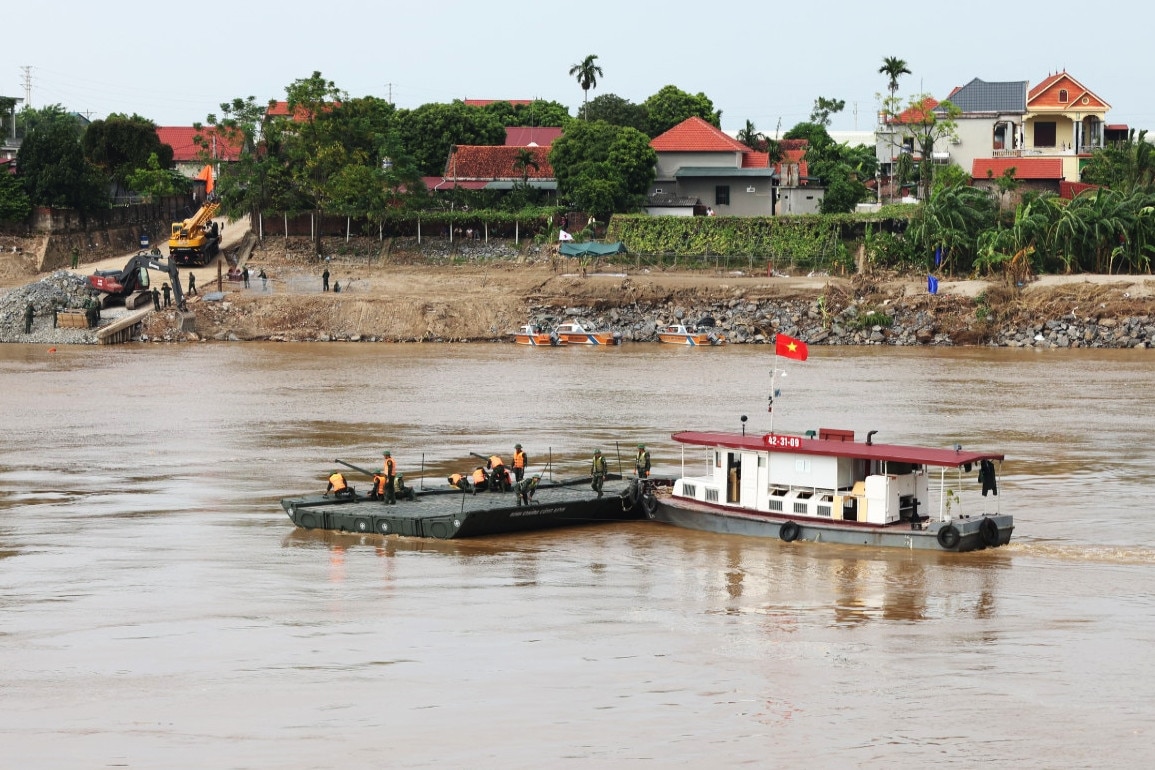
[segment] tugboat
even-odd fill
[[[707,466],[704,473],[685,473],[676,479],[671,492],[643,501],[651,519],[691,529],[778,538],[787,542],[800,541],[954,551],[968,551],[1008,544],[1013,531],[1013,516],[998,511],[996,466],[1005,456],[994,452],[874,443],[871,430],[864,441],[855,441],[851,430],[822,429],[803,435],[772,433],[759,436],[729,433],[678,432],[672,435],[674,441],[703,450]],[[977,470],[981,496],[969,473]]]
[[[569,322],[560,324],[555,328],[555,333],[568,344],[593,345],[620,345],[622,341],[622,336],[620,332],[596,331],[586,328],[576,319]]]
[[[527,324],[514,334],[515,343],[520,345],[552,347],[567,345],[557,332],[547,332],[532,324]]]
[[[674,324],[664,327],[658,334],[660,343],[675,344],[690,346],[716,346],[726,344],[725,335],[711,331],[702,331],[695,327],[678,324]]]

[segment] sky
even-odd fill
[[[141,115],[161,126],[191,126],[236,97],[283,100],[288,85],[317,71],[351,97],[378,96],[405,108],[466,98],[554,100],[577,112],[584,94],[568,69],[592,53],[604,72],[589,97],[612,93],[639,104],[667,84],[708,96],[722,113],[722,128],[737,131],[748,120],[770,137],[806,120],[817,96],[846,100],[845,111],[833,117],[831,130],[872,131],[886,79],[878,71],[885,57],[903,58],[911,72],[900,81],[899,95],[904,100],[924,92],[941,99],[970,80],[1038,82],[1063,69],[1111,105],[1106,121],[1140,128],[1155,127],[1149,5],[1130,0],[1099,6],[1065,0],[1047,2],[864,3],[841,0],[762,4],[585,0],[569,4],[504,0],[430,0],[412,3],[280,0],[207,5],[111,0],[102,3],[41,1],[8,4],[0,56],[0,96],[30,97],[33,108],[57,104],[96,120],[115,112]]]

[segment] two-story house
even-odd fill
[[[688,215],[710,211],[719,216],[765,216],[818,213],[825,191],[806,175],[806,163],[800,159],[804,151],[795,149],[794,156],[776,164],[770,163],[768,153],[753,150],[699,117],[691,117],[655,138],[650,143],[658,157],[654,182],[648,194],[647,211],[655,215]]]

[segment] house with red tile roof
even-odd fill
[[[425,177],[424,182],[429,190],[436,191],[460,188],[464,189],[509,190],[525,182],[529,187],[556,191],[557,182],[548,157],[550,148],[546,146],[517,147],[513,146],[485,146],[457,145],[450,154],[442,176]],[[518,161],[522,151],[528,151],[537,167],[529,163],[523,168]]]
[[[655,180],[649,192],[647,210],[652,214],[691,214],[710,210],[717,215],[744,216],[769,216],[787,214],[817,213],[825,191],[806,175],[805,145],[793,146],[787,151],[787,158],[779,163],[771,163],[767,153],[753,150],[699,117],[691,117],[650,141],[658,157]]]
[[[976,185],[985,186],[1010,169],[1025,188],[1059,191],[1061,182],[1079,182],[1082,166],[1094,151],[1108,142],[1126,137],[1127,126],[1106,125],[1105,118],[1111,106],[1065,71],[1052,74],[1031,88],[1027,81],[989,82],[977,78],[953,90],[946,99],[959,110],[954,137],[935,148],[935,162],[956,164],[970,173]],[[917,150],[900,129],[905,122],[917,122],[919,117],[908,111],[879,122],[877,154],[885,175],[901,152],[910,152],[917,157]],[[936,101],[930,108],[941,114],[944,107]]]
[[[198,133],[195,127],[175,126],[157,127],[156,132],[161,142],[173,148],[173,158],[176,169],[185,176],[193,178],[199,173],[205,164],[201,147],[193,139]],[[209,158],[219,163],[235,162],[239,160],[241,149],[239,143],[230,141],[226,136],[208,125],[198,132],[207,142]]]
[[[505,145],[518,147],[541,146],[549,147],[557,139],[562,135],[563,131],[562,127],[520,126],[510,126],[505,128],[506,134]]]

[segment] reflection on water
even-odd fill
[[[580,473],[595,446],[628,467],[635,442],[647,442],[658,473],[676,473],[684,459],[668,434],[683,429],[737,429],[745,413],[752,433],[767,431],[768,351],[742,346],[695,351],[632,344],[610,351],[532,351],[505,345],[242,345],[65,349],[51,357],[32,346],[0,346],[0,382],[11,410],[0,458],[0,734],[7,765],[28,767],[91,765],[328,767],[336,755],[346,764],[420,766],[542,767],[580,760],[594,766],[894,766],[1144,766],[1151,761],[1149,692],[1155,680],[1148,649],[1155,636],[1155,541],[1146,520],[1155,450],[1147,439],[1155,397],[1144,387],[1155,367],[1143,351],[814,350],[806,363],[784,362],[775,429],[879,429],[878,440],[994,448],[1006,452],[998,504],[1016,515],[1015,540],[1007,548],[971,554],[890,551],[740,538],[636,522],[456,542],[295,530],[276,504],[279,496],[322,489],[334,457],[373,469],[390,448],[410,482],[436,486],[483,455],[525,444],[533,467]]]

